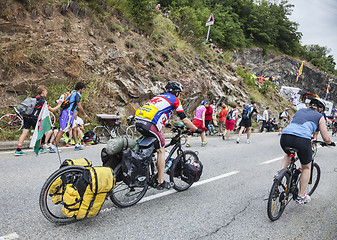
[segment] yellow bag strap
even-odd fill
[[[92,170],[93,174],[94,174],[95,182],[95,191],[90,203],[87,211],[85,217],[86,218],[95,201],[97,195],[98,187],[98,180],[97,173],[95,169],[96,168],[91,168],[90,171]],[[90,185],[92,191],[92,182]]]

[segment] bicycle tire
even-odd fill
[[[131,125],[127,127],[126,132],[126,136],[129,138],[134,138],[135,134],[134,134],[136,130],[135,125]]]
[[[74,166],[69,166],[63,167],[54,172],[47,180],[44,184],[41,190],[39,198],[39,205],[42,213],[46,219],[53,223],[61,225],[71,223],[77,221],[75,217],[67,217],[63,215],[61,211],[63,206],[62,201],[56,204],[53,203],[51,198],[48,193],[51,186],[54,181],[59,178],[63,179],[67,178],[67,183],[74,183],[80,177],[81,177],[85,168],[81,166],[76,166],[72,165]],[[65,190],[65,184],[63,181],[62,185],[62,189]]]
[[[307,195],[311,196],[313,194],[317,187],[319,183],[320,179],[321,172],[320,168],[318,164],[314,162],[312,166],[313,169],[312,170],[311,182],[309,181],[308,185],[307,186],[306,191],[305,191]]]
[[[122,165],[118,164],[114,170],[114,175],[115,187],[112,191],[110,195],[110,198],[113,203],[117,206],[121,208],[129,207],[136,204],[138,202],[142,199],[146,192],[148,188],[148,184],[147,183],[142,187],[131,187],[131,188],[126,184],[123,182],[122,175]]]
[[[284,173],[281,179],[279,180],[274,180],[274,182],[271,189],[268,200],[267,211],[268,216],[271,221],[274,221],[280,218],[283,213],[287,203],[286,197],[287,193],[286,194],[287,186],[290,177],[288,173]]]
[[[115,127],[115,130],[117,134],[117,136],[121,137],[126,136],[127,136],[126,132],[127,126],[123,125],[118,125],[120,126]]]
[[[93,130],[93,131],[96,135],[98,137],[98,141],[99,143],[106,144],[109,139],[111,138],[108,132],[105,128],[104,126],[96,126]]]
[[[188,189],[194,183],[188,183],[181,179],[183,162],[191,159],[191,158],[199,160],[197,155],[194,151],[188,150],[186,150],[174,160],[171,167],[169,171],[170,178],[170,182],[174,182],[173,188],[177,191],[184,191]]]
[[[0,119],[0,130],[11,133],[12,132],[16,132],[22,129],[23,125],[23,119],[21,118],[16,114],[4,114]]]
[[[55,115],[51,112],[49,112],[50,118],[52,125],[54,125],[56,121],[56,119]]]

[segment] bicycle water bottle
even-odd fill
[[[173,160],[173,158],[172,158],[166,163],[165,167],[165,171],[164,172],[166,173],[168,171],[172,164]]]

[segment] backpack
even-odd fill
[[[183,163],[182,168],[182,172],[181,179],[186,182],[186,183],[191,184],[198,181],[200,178],[203,170],[203,166],[199,159],[192,159]]]
[[[108,154],[106,148],[103,148],[101,151],[101,157],[102,163],[104,167],[110,167],[111,169],[115,169],[118,164],[122,161],[122,152],[111,155]],[[118,182],[122,181],[122,171],[120,171],[118,175],[116,177],[116,181]]]
[[[279,115],[279,119],[282,120],[282,117],[281,116],[283,112],[280,112]]]
[[[233,118],[233,110],[230,110],[227,115],[226,118],[228,120],[232,120]]]
[[[33,114],[35,106],[36,106],[37,100],[36,98],[26,98],[24,101],[17,106],[17,110],[22,114],[26,115],[30,115]]]
[[[62,109],[66,109],[70,106],[72,102],[70,102],[70,99],[72,95],[75,92],[73,91],[69,92],[66,92],[61,95],[59,99],[59,100],[63,100],[62,104],[61,105]]]
[[[86,132],[83,137],[84,142],[89,143],[87,142],[92,142],[93,145],[98,144],[99,140],[99,139],[95,133],[91,130],[87,132]]]
[[[251,111],[252,106],[245,106],[242,113],[242,119],[249,119],[249,115]]]
[[[76,187],[72,184],[67,184],[63,196],[63,202],[62,213],[67,217],[74,217],[78,220],[83,218],[96,216],[99,212],[106,198],[106,196],[114,187],[113,169],[106,167],[89,167],[83,171],[83,176],[75,183]]]

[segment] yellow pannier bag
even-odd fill
[[[83,191],[80,189],[85,189],[82,199],[82,202],[79,209],[77,214],[76,219],[83,219],[83,218],[96,216],[99,212],[105,200],[107,193],[111,191],[114,187],[113,170],[108,167],[92,167],[85,170],[83,176],[83,181],[78,182],[77,186],[80,192]]]
[[[82,200],[80,195],[77,189],[75,188],[74,188],[73,184],[67,184],[66,187],[65,191],[63,195],[63,203],[62,212],[65,216],[70,217],[76,216],[78,212]]]
[[[62,194],[63,196],[62,189],[62,180],[60,177],[56,179],[51,185],[48,192],[49,192],[49,196],[50,196],[53,203],[56,204],[60,203],[62,200]]]
[[[60,168],[65,166],[72,165],[76,165],[86,167],[92,167],[92,165],[91,161],[85,158],[81,158],[79,159],[68,159],[64,160],[60,167]]]

